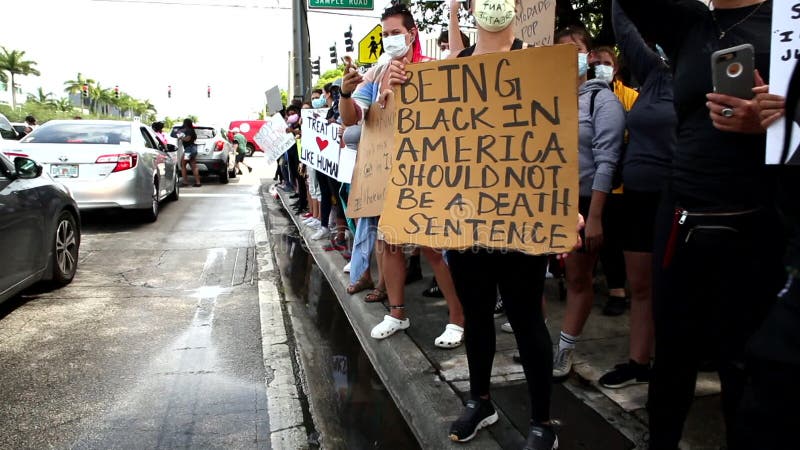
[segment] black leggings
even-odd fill
[[[650,449],[677,449],[683,426],[693,400],[699,361],[710,359],[717,362],[722,390],[722,409],[726,424],[728,449],[744,449],[741,428],[736,426],[735,417],[746,383],[746,375],[743,369],[745,343],[760,325],[785,279],[781,258],[783,249],[781,224],[776,214],[766,210],[746,216],[731,218],[690,216],[680,225],[675,212],[677,202],[664,196],[657,220],[654,259],[654,281],[655,363],[649,390]]]
[[[343,218],[344,214],[338,194],[339,194],[340,183],[335,179],[317,170],[316,174],[321,193],[320,208],[320,220],[324,226],[328,226],[329,217],[332,209],[335,207],[337,212],[338,217]],[[336,195],[336,205],[334,205],[332,198]]]
[[[498,286],[510,322],[515,335],[528,385],[532,419],[537,422],[549,421],[552,377],[552,344],[545,324],[541,305],[547,260],[545,256],[534,256],[516,252],[489,251],[484,249],[474,249],[462,252],[448,251],[447,258],[458,296],[463,306],[465,318],[465,343],[469,367],[471,394],[473,398],[489,395],[491,370],[496,347],[494,320],[493,315]]]
[[[626,270],[623,252],[623,233],[625,216],[623,206],[623,194],[608,194],[603,213],[603,231],[604,235],[603,246],[600,251],[599,257],[606,280],[608,289],[616,289],[620,288],[624,289],[626,284]]]

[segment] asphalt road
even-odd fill
[[[158,222],[144,225],[121,213],[85,214],[78,274],[71,285],[51,292],[31,291],[0,306],[0,448],[269,448],[269,428],[264,380],[266,375],[262,355],[253,230],[260,222],[259,178],[271,177],[262,157],[247,158],[256,170],[223,186],[212,177],[205,180],[202,188],[182,188],[180,201],[163,204]]]

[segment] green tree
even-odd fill
[[[69,98],[67,97],[62,97],[61,99],[55,100],[53,104],[55,108],[59,111],[64,112],[72,112],[74,108]]]
[[[32,103],[41,105],[46,106],[50,106],[55,107],[54,94],[51,92],[45,93],[42,87],[39,87],[35,94],[28,94],[26,103]]]
[[[10,75],[10,80],[12,91],[12,108],[16,109],[15,75],[21,75],[25,76],[32,75],[39,76],[40,72],[35,68],[36,62],[24,59],[25,51],[12,50],[10,51],[4,47],[0,46],[0,73],[8,72]]]
[[[88,78],[84,78],[80,72],[78,72],[75,80],[69,80],[64,82],[65,90],[64,88],[65,93],[72,95],[81,94],[83,86],[86,85],[90,88],[96,84],[95,80]],[[85,100],[81,97],[82,106],[85,105],[87,100]]]
[[[345,66],[341,65],[334,69],[330,69],[322,74],[314,86],[315,89],[320,89],[324,87],[327,83],[331,83],[337,79],[342,77],[344,72],[344,67]]]

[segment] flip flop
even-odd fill
[[[435,345],[440,348],[448,349],[455,348],[461,345],[463,338],[464,329],[460,326],[453,324],[448,324],[445,329],[444,333],[435,339]]]
[[[368,289],[374,289],[374,284],[371,279],[367,280],[362,278],[355,283],[348,286],[346,290],[348,294],[353,295]]]
[[[389,315],[385,315],[383,321],[374,327],[371,331],[371,337],[378,339],[383,339],[388,337],[398,331],[406,329],[410,326],[410,320],[407,318],[403,320],[397,319]]]
[[[388,296],[386,292],[377,288],[376,288],[366,295],[364,301],[368,303],[378,302],[382,302],[388,298]]]

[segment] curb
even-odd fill
[[[308,447],[308,437],[292,363],[292,351],[289,344],[281,306],[281,297],[274,279],[274,265],[264,218],[263,204],[259,198],[260,219],[253,233],[257,264],[259,304],[263,359],[266,374],[265,383],[268,406],[267,411],[269,422],[271,448],[276,450],[287,449],[299,449]]]
[[[326,253],[322,248],[325,241],[314,241],[309,238],[311,232],[299,223],[299,219],[294,214],[288,214],[306,243],[309,252],[331,286],[361,346],[421,447],[425,449],[500,449],[499,445],[490,432],[482,432],[468,443],[453,443],[448,438],[447,431],[451,422],[459,416],[465,406],[460,397],[447,382],[442,379],[426,356],[407,333],[401,332],[387,339],[375,340],[369,334],[372,326],[380,321],[386,313],[385,308],[362,302],[365,293],[352,296],[345,291],[350,277],[343,272],[344,258],[325,258]],[[279,192],[277,202],[288,211],[285,196]],[[267,188],[261,195],[270,195]]]

